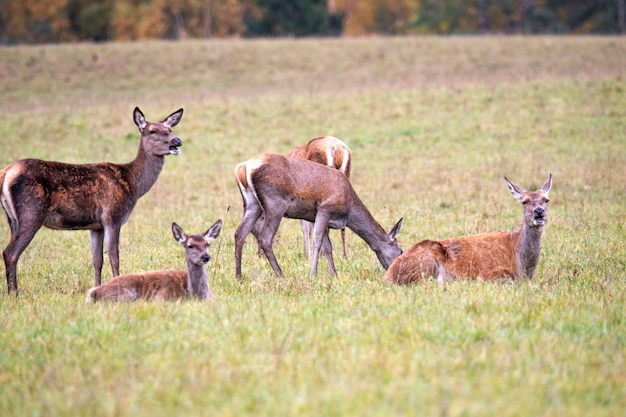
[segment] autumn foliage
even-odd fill
[[[0,43],[25,43],[151,39],[172,39],[246,36],[326,36],[345,35],[431,33],[435,34],[474,33],[625,33],[626,0],[598,0],[591,2],[583,0],[360,0],[92,0],[2,0],[0,10]]]

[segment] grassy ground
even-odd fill
[[[626,204],[626,40],[616,37],[424,38],[245,40],[63,45],[1,48],[0,73],[0,166],[27,156],[71,162],[128,161],[135,156],[138,137],[131,110],[140,105],[149,121],[161,118],[182,106],[186,111],[175,131],[184,141],[181,156],[169,157],[155,187],[140,201],[122,231],[121,272],[183,267],[182,252],[168,230],[173,220],[190,232],[203,231],[218,218],[225,219],[221,237],[213,244],[208,273],[216,302],[84,304],[84,293],[93,283],[88,233],[41,230],[18,263],[19,299],[0,291],[0,415],[170,416],[175,415],[467,415],[618,416],[626,409],[626,249],[624,244]],[[341,137],[353,149],[353,186],[385,229],[404,217],[400,240],[405,249],[420,240],[519,227],[521,210],[501,179],[505,175],[523,188],[538,188],[551,171],[554,177],[549,216],[538,273],[532,282],[498,284],[463,281],[441,286],[432,281],[406,288],[384,284],[377,258],[357,236],[348,232],[349,258],[335,254],[339,277],[332,280],[322,259],[318,277],[310,279],[297,222],[284,220],[275,249],[286,276],[276,279],[250,239],[244,250],[244,283],[234,281],[233,234],[241,218],[241,200],[232,173],[235,164],[265,150],[283,153],[323,133]],[[1,221],[0,241],[9,242],[8,224]],[[340,235],[330,232],[336,248]]]

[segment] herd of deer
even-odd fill
[[[311,274],[316,275],[320,252],[326,256],[331,275],[336,274],[328,232],[330,228],[342,230],[343,253],[346,257],[345,228],[349,228],[365,241],[375,253],[386,272],[383,279],[398,284],[408,284],[432,277],[441,282],[454,278],[501,279],[533,278],[539,257],[543,228],[547,221],[548,195],[551,188],[551,173],[539,191],[527,192],[505,178],[506,186],[523,207],[523,222],[520,230],[512,233],[494,232],[435,241],[423,240],[403,254],[397,239],[402,223],[402,218],[386,233],[360,199],[350,183],[351,151],[345,143],[331,135],[310,140],[307,144],[292,150],[287,156],[267,153],[255,156],[235,166],[235,176],[243,201],[243,218],[235,233],[235,276],[240,281],[242,276],[242,250],[247,235],[252,233],[258,244],[259,252],[265,255],[276,275],[283,276],[273,251],[273,242],[283,217],[301,219],[305,252],[311,259]],[[30,159],[19,160],[0,171],[0,201],[8,219],[11,235],[10,242],[3,252],[9,293],[18,292],[16,263],[41,226],[61,230],[90,230],[96,286],[87,292],[88,301],[101,299],[127,301],[141,299],[212,298],[205,270],[210,258],[208,251],[210,243],[218,237],[223,223],[219,220],[202,234],[187,235],[176,223],[172,224],[173,237],[184,247],[187,270],[162,270],[120,275],[118,246],[121,227],[128,219],[138,199],[150,190],[163,167],[165,155],[178,155],[183,141],[172,134],[172,128],[180,122],[184,109],[178,110],[159,122],[147,122],[139,107],[134,109],[133,118],[141,135],[139,149],[135,159],[127,164],[100,163],[79,165]],[[109,260],[114,278],[102,285],[103,248],[105,236]]]

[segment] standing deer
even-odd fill
[[[290,156],[308,160],[329,166],[340,171],[350,180],[352,154],[350,149],[347,144],[335,137],[331,136],[324,136],[312,139],[306,144],[293,149],[287,154]],[[305,256],[309,257],[312,255],[310,238],[313,230],[314,223],[305,220],[301,220],[301,226],[304,239],[304,248]],[[343,256],[347,258],[347,249],[345,237],[345,227],[342,227],[341,233]]]
[[[121,227],[128,219],[138,199],[148,192],[157,179],[164,164],[164,155],[178,155],[183,141],[172,134],[172,129],[181,120],[183,109],[178,110],[160,122],[147,122],[139,107],[134,109],[133,118],[141,134],[139,149],[135,160],[125,164],[99,163],[78,165],[32,159],[19,160],[0,171],[0,200],[8,218],[11,234],[10,242],[3,252],[7,278],[8,292],[17,291],[17,263],[22,253],[42,226],[59,230],[90,230],[93,262],[95,273],[95,284],[100,285],[103,260],[103,245],[105,234],[107,238],[107,249],[113,276],[119,275],[119,236]]]
[[[350,148],[344,142],[337,138],[332,136],[323,136],[312,139],[306,144],[292,149],[287,155],[316,162],[338,170],[346,175],[348,179],[350,178],[352,154]],[[304,253],[306,257],[310,258],[312,253],[310,240],[314,223],[304,220],[300,220],[304,241]],[[259,234],[264,222],[264,216],[262,215],[251,232],[255,237]],[[347,258],[347,249],[345,237],[345,227],[341,229],[343,256]],[[260,256],[262,256],[263,250],[259,246],[258,251]]]
[[[512,233],[500,232],[492,232],[448,239],[439,241],[425,240],[416,244],[409,250],[395,260],[385,274],[384,280],[400,284],[407,284],[433,276],[441,283],[450,278],[476,278],[484,280],[492,280],[501,278],[516,279],[522,277],[533,278],[540,254],[543,228],[547,222],[548,196],[552,182],[551,173],[540,190],[533,192],[526,191],[504,178],[511,193],[523,205],[523,222],[520,231]]]
[[[314,248],[311,263],[311,275],[316,275],[320,249],[326,254],[331,275],[335,277],[336,271],[332,255],[332,246],[328,237],[328,228],[337,228],[348,227],[364,240],[376,254],[383,267],[387,269],[393,260],[402,253],[396,238],[401,226],[402,218],[388,233],[379,225],[359,198],[345,175],[334,169],[321,164],[302,159],[273,154],[260,154],[236,166],[235,173],[238,186],[242,196],[244,209],[242,221],[235,232],[236,277],[241,281],[241,270],[242,250],[246,237],[251,231],[263,213],[265,217],[260,233],[256,236],[258,244],[264,252],[276,275],[283,275],[273,252],[273,240],[283,217],[306,220],[314,223]]]
[[[195,298],[204,300],[213,298],[208,283],[205,266],[210,260],[208,249],[210,245],[219,235],[223,221],[219,220],[205,232],[201,234],[186,235],[182,228],[175,223],[172,223],[172,232],[175,240],[183,246],[188,270],[161,270],[120,275],[101,285],[90,289],[87,293],[87,301],[109,300],[116,301],[134,301],[140,299],[148,300],[153,299],[165,300],[187,298]]]

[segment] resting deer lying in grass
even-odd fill
[[[511,182],[505,177],[505,181],[513,196],[523,204],[523,223],[520,231],[514,233],[494,232],[448,239],[439,241],[425,240],[418,243],[394,261],[384,276],[384,280],[400,284],[407,284],[433,276],[440,282],[453,278],[476,278],[484,280],[504,279],[516,279],[522,277],[533,278],[540,254],[543,226],[547,223],[548,197],[552,182],[551,173],[540,190],[533,192],[526,191]]]
[[[133,118],[141,134],[139,148],[135,160],[125,164],[101,163],[78,165],[32,159],[19,160],[0,171],[0,200],[8,218],[11,234],[10,242],[3,252],[7,278],[8,292],[17,291],[17,263],[22,253],[42,226],[59,230],[90,230],[93,262],[95,273],[95,285],[100,285],[103,260],[103,245],[105,234],[107,238],[107,249],[113,276],[119,275],[119,236],[121,227],[128,219],[138,199],[148,192],[157,179],[163,167],[165,155],[180,153],[181,139],[173,135],[171,129],[181,121],[183,108],[159,122],[147,122],[139,107],[134,109]]]
[[[87,301],[109,300],[116,301],[128,301],[156,299],[163,300],[186,298],[211,299],[212,295],[208,283],[205,266],[210,260],[208,250],[210,243],[218,237],[223,223],[219,220],[203,234],[187,235],[176,223],[172,223],[172,232],[175,240],[183,246],[188,270],[163,270],[126,274],[116,277],[104,284],[90,289],[87,293]]]
[[[343,173],[349,180],[351,169],[351,161],[352,157],[350,148],[344,142],[337,138],[332,136],[323,136],[312,139],[306,144],[292,149],[287,156],[304,159],[319,163],[336,169]],[[310,258],[312,254],[311,245],[311,237],[314,223],[304,220],[300,220],[304,241],[304,252],[306,257]],[[264,216],[262,215],[251,232],[256,236],[260,233],[264,220]],[[343,256],[347,258],[347,249],[345,237],[345,228],[341,228],[341,236],[342,240]],[[263,252],[259,246],[258,251],[260,257]]]
[[[332,255],[332,246],[328,237],[328,228],[339,228],[348,227],[369,244],[370,248],[374,251],[383,267],[387,269],[393,260],[402,253],[396,238],[401,226],[402,218],[388,233],[379,225],[359,198],[345,175],[334,169],[308,160],[272,154],[261,154],[237,165],[235,169],[236,180],[242,196],[244,209],[243,218],[235,233],[236,278],[241,279],[242,250],[246,237],[251,231],[262,214],[266,216],[261,229],[256,237],[259,245],[265,254],[276,275],[283,276],[273,252],[273,240],[283,217],[306,220],[314,223],[314,248],[311,263],[311,275],[316,275],[320,250],[323,249],[327,258],[331,275],[335,277],[336,271]]]

